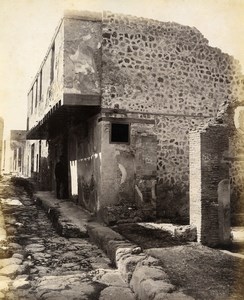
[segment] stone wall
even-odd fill
[[[102,107],[108,109],[120,109],[133,113],[140,113],[141,118],[155,119],[158,139],[157,161],[158,189],[158,201],[159,213],[163,216],[173,218],[180,210],[186,220],[188,213],[187,205],[188,201],[187,193],[189,182],[189,169],[188,165],[189,145],[188,138],[189,130],[196,128],[200,125],[208,122],[210,118],[216,116],[219,105],[224,101],[230,101],[233,97],[237,97],[242,91],[240,83],[240,66],[233,58],[217,49],[209,46],[207,41],[197,29],[170,22],[166,23],[152,20],[108,13],[104,13],[102,24]],[[171,196],[167,196],[168,190]],[[167,201],[171,197],[172,201]]]

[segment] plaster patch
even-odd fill
[[[235,109],[234,116],[234,122],[236,129],[238,129],[243,135],[244,133],[244,106],[239,106]]]
[[[127,175],[126,169],[125,168],[122,164],[118,164],[120,170],[122,174],[121,180],[120,184],[123,184],[125,182]]]

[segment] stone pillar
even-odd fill
[[[198,242],[213,247],[230,243],[230,199],[229,176],[229,169],[228,164],[225,160],[225,156],[228,151],[228,137],[226,127],[220,124],[216,124],[200,130],[196,131],[190,133],[190,223],[197,227]]]

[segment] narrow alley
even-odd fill
[[[88,238],[68,238],[60,237],[55,231],[50,220],[46,216],[45,212],[32,201],[26,192],[22,187],[14,186],[10,179],[4,179],[1,183],[0,190],[1,208],[4,219],[7,238],[1,237],[0,282],[0,299],[12,300],[43,299],[99,299],[103,300],[114,299],[121,293],[121,289],[128,300],[133,298],[133,294],[121,278],[117,271],[110,266],[110,261],[101,250],[96,247]]]

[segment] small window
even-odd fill
[[[130,128],[129,124],[121,123],[111,123],[110,140],[111,143],[129,143],[129,128]]]
[[[42,97],[42,70],[40,71],[39,86],[39,101],[41,101]]]
[[[54,78],[54,68],[55,52],[55,45],[54,43],[51,49],[51,63],[50,78],[50,82],[51,84]]]
[[[31,115],[33,112],[33,87],[32,87],[31,91],[30,94],[31,92],[30,100],[31,104],[30,102],[31,106]]]
[[[35,107],[37,107],[38,97],[38,77],[35,83],[35,90],[36,88],[35,94],[36,92],[35,99]]]

